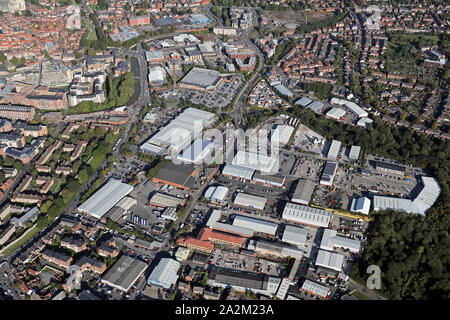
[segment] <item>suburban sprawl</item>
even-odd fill
[[[1,0],[0,12],[0,300],[354,300],[449,299],[450,197],[450,5],[440,0],[379,1],[371,0],[253,0]],[[370,281],[373,266],[382,272],[374,287]]]

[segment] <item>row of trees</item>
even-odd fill
[[[76,160],[72,165],[72,173],[65,178],[61,180],[63,184],[58,193],[54,195],[50,195],[40,208],[40,211],[44,214],[38,218],[37,227],[43,229],[53,221],[65,208],[82,189],[87,182],[95,173],[106,158],[108,154],[111,150],[119,136],[111,133],[106,134],[105,129],[101,128],[87,128],[78,133],[79,137],[88,138],[89,143],[80,159]]]

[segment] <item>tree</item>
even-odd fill
[[[15,56],[13,56],[10,60],[11,64],[14,64],[12,65],[17,66],[19,63],[19,61],[17,57]]]
[[[437,130],[439,127],[439,125],[437,121],[434,121],[431,127],[432,130]]]
[[[16,170],[21,171],[24,167],[23,163],[19,160],[15,160],[13,165]]]
[[[87,50],[87,55],[90,57],[92,57],[96,55],[96,51],[94,49],[90,48]]]

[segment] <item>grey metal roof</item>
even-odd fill
[[[291,200],[295,202],[307,205],[310,201],[316,185],[317,184],[313,181],[304,179],[299,179],[298,183],[295,190]]]
[[[105,185],[91,196],[88,200],[78,207],[78,210],[93,216],[97,218],[101,218],[104,214],[116,204],[125,196],[129,194],[133,189],[133,187],[118,180],[114,179],[110,179]]]
[[[131,287],[134,283],[139,277],[148,267],[146,263],[142,261],[133,258],[129,256],[123,255],[112,267],[102,279],[102,282],[114,287],[123,291],[129,291]]]
[[[329,223],[330,223],[331,213],[325,210],[310,207],[302,205],[298,205],[293,203],[287,203],[284,209],[282,216],[283,219],[305,224],[312,225],[320,227],[328,227]]]

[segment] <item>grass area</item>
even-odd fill
[[[357,290],[356,290],[350,294],[359,300],[373,300],[359,291]]]
[[[33,230],[32,230],[24,236],[22,238],[7,249],[2,251],[1,254],[8,254],[12,252],[13,252],[19,248],[29,240],[31,239],[41,231],[39,228],[36,228],[36,224],[32,226]]]
[[[82,22],[83,26],[85,26],[87,30],[88,34],[86,37],[86,40],[90,41],[94,41],[98,39],[97,38],[95,30],[93,25],[88,21],[86,17],[82,17]]]

